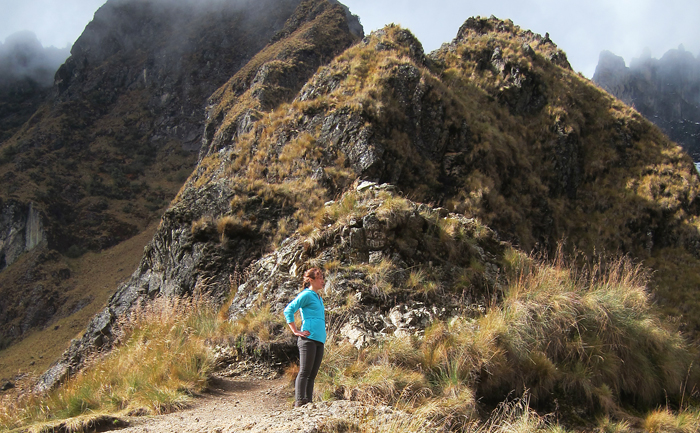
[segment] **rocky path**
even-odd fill
[[[190,408],[170,414],[148,417],[131,417],[127,419],[130,426],[119,431],[126,433],[147,432],[151,433],[190,432],[231,433],[241,431],[250,431],[264,420],[287,411],[293,411],[290,401],[293,396],[293,390],[288,386],[286,379],[269,380],[249,378],[216,378],[211,384],[209,392],[194,400]]]
[[[247,378],[216,378],[212,384],[208,393],[194,400],[190,408],[182,411],[164,415],[126,418],[130,426],[117,430],[123,433],[163,433],[180,432],[203,433],[222,433],[299,432],[314,433],[326,431],[344,431],[348,426],[371,420],[373,424],[380,423],[384,424],[396,422],[400,413],[385,407],[380,408],[365,406],[356,402],[342,401],[312,403],[301,408],[292,408],[293,390],[285,378],[270,380]]]

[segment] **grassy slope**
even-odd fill
[[[64,305],[71,305],[82,300],[89,300],[88,304],[78,311],[57,319],[44,329],[33,331],[20,342],[0,351],[0,378],[11,378],[19,372],[34,374],[41,374],[67,348],[71,339],[77,337],[85,328],[86,323],[99,311],[103,308],[107,300],[116,290],[119,283],[127,279],[139,263],[145,245],[149,242],[157,228],[157,224],[151,224],[146,230],[126,241],[101,253],[88,253],[77,259],[72,259],[56,264],[56,268],[68,267],[71,271],[72,277],[68,282],[68,291],[64,293],[65,297]],[[18,276],[15,271],[23,269],[22,262],[31,259],[28,255],[11,266],[0,275],[0,287],[10,287]],[[51,272],[52,268],[45,271]]]
[[[341,150],[319,140],[321,131],[304,123],[321,113],[321,117],[351,111],[373,127],[373,138],[386,149],[385,158],[404,168],[398,173],[373,172],[384,181],[390,175],[412,197],[426,201],[438,201],[456,211],[477,216],[526,250],[539,246],[546,251],[562,238],[592,257],[602,250],[626,253],[653,265],[657,271],[649,287],[664,299],[669,313],[680,315],[673,299],[695,300],[693,277],[699,261],[690,254],[698,231],[698,177],[687,155],[638,115],[571,71],[548,60],[555,51],[550,43],[529,39],[536,55],[525,53],[521,31],[508,23],[485,23],[491,31],[483,34],[466,29],[457,43],[435,54],[432,61],[422,62],[406,32],[394,26],[343,53],[310,81],[313,85],[332,75],[340,85],[320,90],[312,98],[283,105],[259,121],[253,131],[239,138],[231,154],[207,156],[191,181],[200,184],[224,173],[240,194],[232,203],[231,213],[245,215],[252,207],[271,203],[283,210],[283,218],[265,229],[278,241],[297,229],[309,235],[322,221],[322,204],[355,176]],[[635,272],[621,278],[577,278],[579,270],[542,264],[521,280],[516,273],[503,303],[475,321],[436,324],[424,341],[414,341],[400,352],[402,341],[394,342],[396,351],[374,350],[340,353],[345,359],[329,359],[328,367],[345,369],[328,380],[328,393],[355,385],[370,400],[395,402],[419,388],[444,397],[427,415],[474,414],[474,392],[501,398],[511,390],[537,387],[536,399],[545,399],[554,392],[580,402],[589,411],[613,409],[620,402],[643,405],[662,400],[665,392],[684,378],[686,352],[679,337],[660,323]],[[422,106],[444,113],[434,119],[432,131],[459,131],[466,122],[469,132],[468,146],[455,152],[457,172],[445,177],[444,168],[412,147],[406,102],[395,92],[406,68],[415,68],[423,84]],[[508,105],[514,78],[480,62],[489,60],[497,45],[506,63],[532,73],[529,78],[542,81],[547,104],[530,112],[518,112]],[[375,383],[352,382],[370,369],[377,372]],[[561,188],[564,179],[576,185],[574,192]],[[561,158],[561,152],[570,153],[574,165]],[[554,334],[556,345],[542,345]],[[478,361],[465,364],[465,353]],[[310,177],[320,167],[324,177]]]
[[[700,242],[700,179],[689,157],[648,121],[563,65],[555,46],[506,22],[483,20],[485,33],[465,29],[455,43],[434,53],[427,62],[414,52],[417,42],[408,32],[392,26],[344,52],[309,81],[306,99],[283,105],[257,122],[253,131],[238,138],[229,155],[207,156],[192,180],[198,185],[225,174],[239,195],[232,202],[231,213],[243,215],[254,212],[257,206],[277,206],[283,216],[266,228],[278,242],[298,227],[308,231],[318,209],[358,176],[348,164],[349,155],[322,135],[321,120],[332,116],[359,117],[371,132],[371,145],[383,148],[384,165],[361,175],[396,184],[409,196],[420,201],[440,203],[454,211],[477,217],[525,251],[536,249],[550,254],[563,239],[569,252],[581,251],[584,257],[625,253],[655,269],[652,288],[668,314],[683,322],[686,330],[694,334],[700,324],[697,317],[684,314],[700,306],[697,294],[697,246]],[[528,96],[513,83],[518,79],[536,84],[535,90],[547,103],[521,111],[510,103]],[[494,49],[499,48],[505,67],[503,73],[490,63]],[[416,101],[406,100],[401,88],[418,95],[422,114],[415,114]],[[433,136],[437,157],[419,147]],[[419,84],[406,83],[407,70],[417,71]],[[528,52],[522,41],[529,42],[533,52]],[[323,176],[311,175],[323,169]]]
[[[507,283],[502,295],[485,309],[468,311],[430,325],[423,336],[389,336],[377,343],[358,349],[338,337],[343,314],[331,327],[322,369],[317,380],[317,398],[327,400],[345,398],[372,406],[391,405],[411,415],[401,431],[424,431],[428,421],[440,431],[497,432],[514,423],[507,431],[521,432],[630,431],[696,431],[699,424],[697,411],[686,407],[679,412],[651,409],[662,402],[675,406],[686,397],[683,386],[692,387],[698,376],[687,373],[693,356],[678,334],[661,323],[649,300],[644,271],[624,259],[584,271],[562,261],[544,262],[508,247],[499,266]],[[262,356],[273,345],[292,343],[281,314],[273,314],[265,303],[249,309],[237,323],[227,322],[225,309],[219,311],[203,299],[159,299],[129,317],[117,348],[46,396],[27,396],[0,406],[0,426],[10,428],[71,418],[68,424],[89,420],[108,412],[120,416],[139,409],[151,413],[165,413],[185,407],[193,392],[201,392],[216,364],[214,352],[235,354],[233,358]],[[400,197],[349,193],[328,210],[340,227],[371,212],[381,214],[417,206]],[[420,233],[438,249],[456,244],[477,245],[486,227],[467,233],[450,224],[452,217],[433,216],[440,229]],[[411,298],[428,289],[428,278],[410,278],[393,289],[392,295]],[[373,418],[347,419],[360,432],[392,431],[391,426],[377,430],[372,427]],[[345,297],[329,291],[324,297],[329,312],[344,308]],[[323,247],[306,258],[305,266],[329,260]],[[326,271],[331,280],[341,275],[347,263],[337,262]],[[516,410],[506,417],[502,406],[489,416],[489,412],[499,401]],[[323,432],[349,431],[329,424]],[[458,287],[441,288],[446,297]],[[317,232],[302,240],[313,244]],[[365,286],[358,293],[376,290]]]
[[[74,244],[78,252],[110,246],[142,230],[159,215],[193,168],[195,155],[182,150],[180,144],[174,140],[156,146],[148,141],[149,122],[153,118],[145,109],[147,95],[142,89],[124,93],[101,117],[87,115],[95,110],[87,103],[71,103],[59,117],[46,106],[40,108],[15,136],[3,143],[0,161],[0,176],[5,176],[2,193],[4,197],[39,203],[48,219],[52,245],[64,254]],[[42,142],[47,137],[58,137],[72,145],[35,146],[15,154],[19,148],[33,142]],[[74,121],[85,117],[89,119],[89,123]],[[77,221],[89,223],[76,225]]]

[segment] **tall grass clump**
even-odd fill
[[[652,412],[647,415],[644,420],[643,425],[645,432],[654,433],[694,433],[700,431],[700,414],[697,409],[689,410],[685,410],[678,413],[673,413],[666,409],[660,409]]]
[[[269,304],[263,304],[263,305],[250,309],[247,313],[234,322],[224,325],[229,330],[228,334],[236,337],[240,345],[248,348],[259,349],[263,346],[288,337],[283,331],[286,326],[286,322],[281,314],[272,312]]]
[[[667,398],[679,400],[692,363],[692,357],[680,334],[663,325],[653,308],[646,287],[648,276],[642,267],[625,258],[593,266],[586,272],[578,271],[560,258],[551,264],[540,263],[535,266],[524,267],[514,273],[501,305],[495,307],[479,321],[477,334],[497,343],[498,354],[484,366],[491,373],[481,376],[480,387],[483,395],[496,397],[513,389],[520,393],[529,388],[535,401],[554,394],[585,402],[590,409],[609,409],[621,402],[643,406],[661,403]]]
[[[53,423],[66,419],[88,415],[137,411],[158,414],[170,412],[186,406],[192,395],[206,388],[209,375],[213,367],[213,353],[205,342],[219,331],[216,310],[207,301],[200,299],[160,298],[147,305],[137,309],[124,319],[119,328],[120,332],[115,348],[107,355],[93,360],[90,365],[58,388],[45,395],[32,395],[21,399],[0,412],[0,428],[10,429],[45,423]]]
[[[390,336],[373,346],[358,348],[330,339],[319,379],[319,390],[327,397],[393,405],[411,412],[415,419],[446,430],[483,432],[500,431],[566,431],[561,427],[535,415],[530,408],[568,407],[589,415],[615,413],[625,408],[648,410],[662,404],[681,406],[688,390],[695,389],[696,374],[692,367],[694,356],[680,334],[661,322],[646,289],[648,275],[644,269],[624,257],[581,269],[559,258],[551,262],[518,255],[509,259],[508,286],[482,316],[457,317],[435,322],[420,336]],[[480,423],[479,407],[494,407],[514,395],[527,396],[518,415],[502,415],[500,425]],[[625,423],[608,422],[606,429],[624,431]],[[670,423],[659,415],[646,422],[666,425]],[[417,274],[408,279],[421,280]]]

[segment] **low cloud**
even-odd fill
[[[44,48],[39,41],[34,33],[29,31],[22,31],[9,36],[4,43],[0,43],[0,85],[7,85],[19,80],[30,79],[42,86],[52,86],[54,75],[59,66],[63,63],[70,54],[68,48],[58,49],[54,47]]]

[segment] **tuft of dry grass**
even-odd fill
[[[700,431],[700,413],[696,409],[690,410],[685,410],[675,413],[667,409],[658,409],[648,414],[645,418],[643,424],[644,431],[650,433],[692,433]]]
[[[233,323],[230,327],[229,334],[235,336],[243,341],[245,346],[250,346],[252,342],[254,346],[259,346],[263,344],[268,344],[277,339],[286,325],[283,316],[272,312],[269,305],[266,304],[259,307],[250,309],[246,314]]]
[[[330,340],[327,349],[329,363],[325,363],[319,381],[321,394],[380,404],[392,404],[409,410],[424,423],[462,431],[565,431],[562,427],[543,419],[530,410],[530,405],[545,406],[554,399],[592,413],[614,413],[624,406],[633,405],[643,410],[668,400],[681,405],[684,394],[698,380],[693,368],[693,351],[677,333],[661,322],[651,303],[646,287],[649,275],[643,268],[624,258],[596,264],[583,271],[559,257],[551,262],[511,253],[509,261],[509,284],[502,298],[479,318],[458,317],[433,323],[421,338],[389,337],[375,346],[359,349]],[[502,403],[513,393],[527,394],[527,402],[517,403],[526,408],[516,416],[494,415],[498,420],[479,425],[475,401]],[[601,431],[626,431],[624,422],[601,421]],[[425,277],[415,270],[407,279],[407,286],[418,286]],[[648,423],[667,424],[660,415],[650,416]],[[672,422],[688,422],[689,415],[681,413]]]
[[[3,408],[0,414],[0,426],[9,429],[55,423],[61,420],[68,420],[72,423],[82,423],[87,415],[123,412],[137,409],[156,414],[171,412],[186,406],[194,394],[201,391],[207,386],[209,374],[213,367],[213,356],[205,341],[218,333],[216,311],[206,300],[159,298],[151,303],[135,310],[124,320],[120,327],[121,333],[115,349],[107,355],[93,360],[91,365],[70,379],[59,388],[44,395],[28,395]]]

